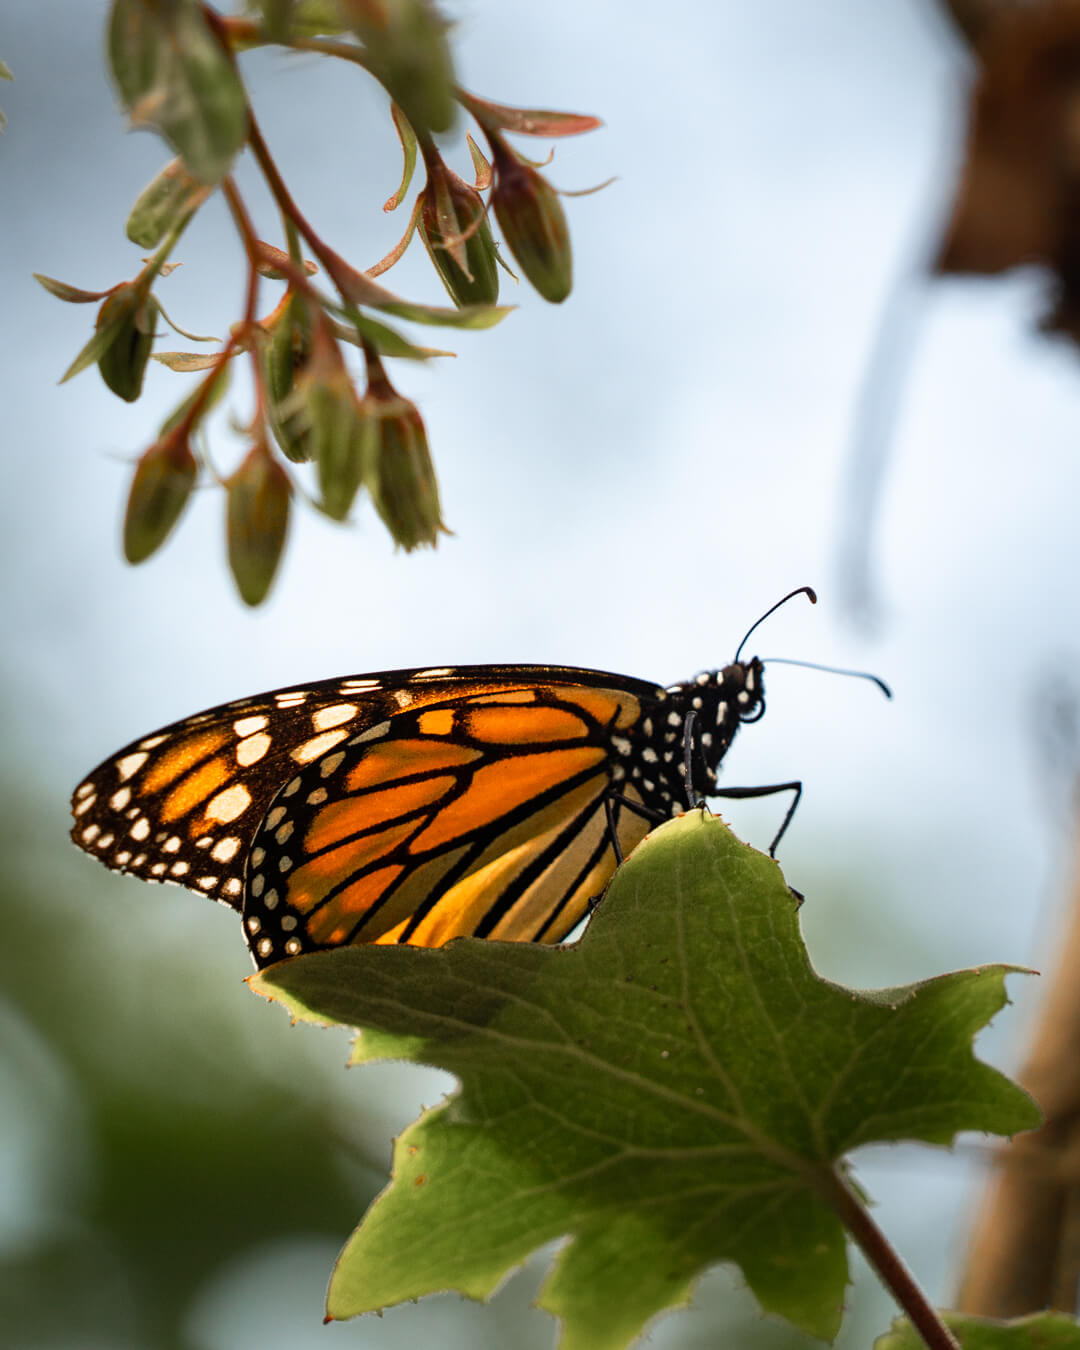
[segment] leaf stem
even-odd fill
[[[249,214],[231,175],[226,175],[221,182],[222,191],[243,241],[248,264],[248,279],[242,328],[243,335],[251,354],[256,400],[255,421],[262,422],[267,404],[267,395],[258,341],[256,312],[260,275],[258,269],[260,258],[259,241]]]
[[[896,1251],[845,1178],[831,1167],[816,1174],[815,1185],[822,1197],[837,1214],[871,1266],[902,1308],[930,1350],[959,1350],[959,1343],[933,1307]]]
[[[249,126],[249,143],[277,205],[282,214],[293,223],[323,265],[331,279],[336,285],[337,257],[323,242],[301,212],[283,180],[253,114]]]

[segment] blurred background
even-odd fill
[[[873,626],[853,624],[841,604],[854,414],[881,312],[899,277],[926,254],[949,200],[962,142],[969,59],[930,1],[674,0],[668,4],[454,0],[459,71],[466,87],[498,101],[600,114],[604,130],[560,144],[548,176],[568,190],[619,177],[605,192],[566,203],[575,249],[576,289],[558,309],[508,282],[503,297],[521,306],[494,334],[418,334],[458,358],[392,374],[424,411],[452,530],[436,552],[398,557],[368,505],[346,530],[299,510],[282,577],[264,609],[244,610],[225,573],[222,494],[204,490],[162,554],[136,571],[120,562],[119,521],[131,460],[189,384],[156,366],[138,405],[121,405],[90,370],[60,389],[55,382],[90,333],[93,309],[59,304],[30,280],[32,270],[98,289],[134,274],[139,254],[122,233],[129,204],[169,155],[152,135],[128,135],[102,67],[103,2],[41,0],[6,10],[0,48],[17,81],[0,89],[9,126],[0,143],[5,321],[0,338],[9,484],[0,501],[4,863],[0,889],[0,1339],[22,1350],[302,1350],[309,1346],[551,1346],[553,1322],[530,1307],[551,1252],[538,1254],[486,1308],[449,1295],[324,1329],[322,1299],[333,1257],[386,1177],[392,1135],[453,1085],[437,1073],[392,1064],[345,1073],[346,1037],[296,1028],[242,985],[250,965],[235,915],[184,891],[111,876],[68,844],[67,796],[86,771],[126,741],[206,705],[286,683],[407,666],[496,661],[574,663],[669,682],[729,661],[745,628],[787,589],[814,583],[822,603],[787,605],[754,640],[758,653],[872,668],[895,687],[890,705],[870,685],[779,665],[768,672],[769,715],[742,736],[724,765],[731,785],[802,777],[806,796],[781,850],[818,970],[857,986],[889,985],[992,960],[1051,966],[1070,863],[1077,620],[1075,507],[1080,481],[1080,369],[1073,349],[1034,331],[1046,281],[1038,272],[919,289],[919,344],[890,429],[883,508],[871,534],[879,602]],[[269,51],[242,61],[258,115],[295,196],[325,239],[362,267],[385,254],[404,224],[379,209],[400,178],[399,152],[380,91],[358,70]],[[947,1303],[985,1158],[979,1140],[955,1150],[865,1149],[853,1159],[877,1215],[935,1301]],[[198,216],[158,294],[179,324],[221,334],[241,310],[241,249],[216,199]],[[761,1316],[735,1276],[718,1270],[650,1333],[653,1347],[798,1344],[796,1335]],[[978,1042],[984,1058],[1014,1068],[1039,997],[1038,981],[1014,977],[1014,1005]],[[857,1260],[845,1344],[865,1344],[894,1312]],[[387,282],[402,295],[446,303],[417,244]],[[762,848],[776,825],[777,803],[736,803],[723,814]],[[276,220],[247,165],[239,173],[265,238],[278,242]],[[228,471],[242,448],[222,420],[212,450]],[[242,383],[227,400],[236,418],[250,415]],[[447,156],[466,172],[461,138]]]

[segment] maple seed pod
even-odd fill
[[[287,292],[281,303],[264,325],[270,336],[263,349],[263,365],[266,376],[270,425],[278,445],[289,460],[297,464],[313,459],[306,422],[294,405],[296,401],[294,395],[297,376],[309,358],[312,347],[312,331],[310,315],[306,304],[293,293]]]
[[[496,304],[498,298],[499,282],[494,243],[485,205],[478,191],[449,169],[436,153],[432,153],[427,162],[428,181],[423,193],[419,223],[420,233],[430,257],[455,304],[460,306]]]
[[[441,513],[437,483],[421,416],[416,406],[393,389],[377,357],[368,352],[369,389],[360,403],[360,412],[365,422],[366,456],[365,477],[377,511],[396,543],[408,552],[422,545],[436,546],[439,532],[446,532]]]
[[[123,545],[128,563],[137,564],[149,558],[167,539],[189,499],[197,477],[198,465],[185,435],[174,432],[161,438],[140,457],[131,486],[124,522]]]
[[[310,419],[310,438],[315,450],[322,508],[334,519],[340,521],[346,518],[365,476],[366,463],[369,457],[370,420],[363,418],[352,386],[347,377],[333,384],[311,387],[305,395],[305,410]]]
[[[157,310],[156,300],[129,284],[118,287],[106,297],[98,313],[95,327],[100,334],[110,330],[112,337],[98,359],[99,372],[107,386],[124,401],[135,402],[140,395],[145,371],[151,354]]]
[[[557,193],[535,169],[519,160],[501,138],[492,137],[495,173],[492,204],[506,244],[527,278],[541,296],[552,303],[560,303],[569,295],[572,287],[572,257],[567,220]]]
[[[252,448],[233,475],[225,483],[227,498],[227,543],[229,564],[242,599],[251,606],[260,604],[270,589],[283,551],[287,530],[292,486],[287,472],[274,457],[265,441],[259,440]]]

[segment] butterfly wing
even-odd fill
[[[457,687],[450,696],[402,710],[355,733],[346,742],[298,770],[274,797],[249,851],[243,912],[246,938],[259,966],[308,950],[372,942],[438,946],[461,934],[524,941],[557,942],[576,925],[609,881],[616,865],[606,801],[625,855],[651,826],[625,802],[642,803],[636,787],[621,780],[619,762],[629,744],[623,734],[640,720],[643,694],[654,690],[636,681],[604,686],[618,677],[541,668],[542,677]]]
[[[73,841],[112,869],[157,881],[173,881],[240,909],[245,866],[255,833],[283,784],[363,731],[407,709],[487,690],[498,690],[551,678],[586,684],[620,679],[573,668],[513,666],[475,666],[405,670],[349,677],[278,690],[237,700],[183,719],[129,745],[97,767],[76,790],[72,797]],[[628,687],[652,688],[637,681],[624,681]]]

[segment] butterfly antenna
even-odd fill
[[[794,597],[801,594],[807,595],[813,605],[817,603],[817,597],[815,591],[810,586],[803,586],[792,591],[777,602],[761,616],[750,628],[744,636],[738,647],[733,662],[738,663],[741,651],[752,634],[770,615]]]
[[[761,658],[764,665],[779,664],[786,664],[804,667],[838,675],[869,680],[875,684],[889,700],[893,697],[891,689],[882,679],[868,672],[833,667],[801,660],[786,658]]]

